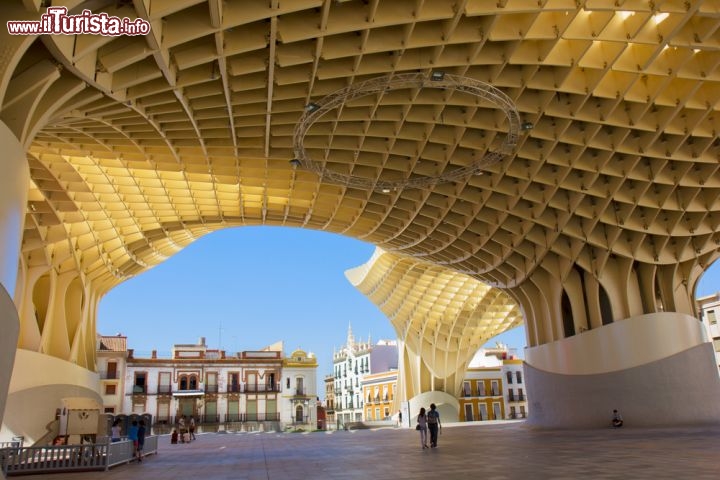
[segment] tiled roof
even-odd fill
[[[104,351],[127,351],[127,337],[123,336],[100,336],[99,350]]]

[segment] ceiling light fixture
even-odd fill
[[[307,105],[303,114],[295,127],[293,139],[293,147],[298,167],[318,174],[323,182],[386,193],[394,190],[408,188],[427,188],[439,184],[461,180],[477,174],[515,152],[520,131],[528,130],[527,125],[533,126],[528,121],[522,126],[514,102],[503,92],[489,84],[470,78],[434,71],[429,76],[423,73],[404,73],[373,78],[341,89]],[[343,173],[330,169],[324,164],[311,159],[304,145],[304,139],[313,124],[328,112],[344,106],[346,102],[374,94],[409,88],[419,89],[430,88],[459,91],[479,98],[503,112],[507,118],[508,130],[500,145],[490,150],[468,165],[452,169],[447,169],[437,176],[424,176],[411,171],[403,172],[406,178],[398,179],[383,179],[381,173],[378,179]]]

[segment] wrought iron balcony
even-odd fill
[[[220,419],[220,416],[216,414],[211,414],[209,415],[201,415],[199,421],[203,424],[215,424],[219,423]]]
[[[244,392],[249,393],[277,392],[281,391],[280,390],[280,386],[279,382],[274,384],[248,384],[244,385]]]
[[[292,420],[292,425],[305,425],[308,423],[309,419],[307,415],[306,415],[299,418],[295,415]]]

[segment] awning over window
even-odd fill
[[[182,391],[176,391],[172,393],[173,396],[178,397],[198,396],[202,396],[205,392],[202,390],[184,390]]]

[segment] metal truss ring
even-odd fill
[[[457,181],[472,175],[477,174],[514,152],[521,128],[520,118],[514,103],[506,94],[489,84],[467,77],[445,74],[438,78],[421,73],[404,73],[378,77],[348,86],[308,105],[295,127],[293,139],[294,156],[293,165],[318,174],[323,181],[355,188],[378,191],[384,193],[406,188],[426,188],[442,183]],[[308,131],[319,118],[349,101],[370,95],[404,88],[434,88],[460,91],[482,98],[503,111],[508,119],[509,129],[500,146],[469,165],[455,169],[434,177],[420,176],[399,180],[378,180],[334,171],[311,159],[304,147],[304,139]]]

